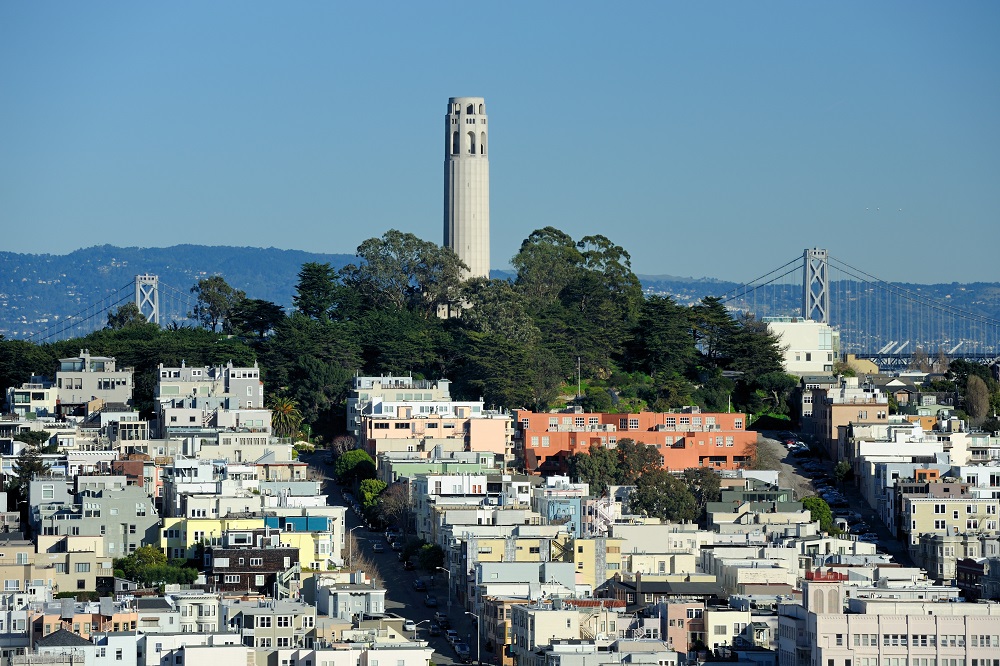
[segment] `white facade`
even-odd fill
[[[360,434],[361,415],[365,412],[374,400],[391,401],[407,403],[451,403],[450,381],[445,379],[435,381],[417,380],[409,376],[394,376],[368,377],[356,376],[353,381],[347,400],[347,431],[356,437]]]
[[[484,99],[480,97],[454,97],[449,99],[445,133],[444,198],[444,245],[452,249],[469,268],[467,277],[489,277],[490,259],[488,128]]]
[[[771,333],[778,337],[783,351],[785,372],[801,376],[831,373],[839,351],[839,332],[831,328],[828,324],[807,319],[787,317],[764,318]]]
[[[50,382],[42,377],[33,377],[31,382],[25,383],[18,387],[9,387],[7,391],[7,412],[22,417],[29,413],[33,414],[39,417],[54,416],[56,411],[57,403],[57,392]]]

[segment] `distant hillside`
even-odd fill
[[[272,248],[220,247],[181,245],[165,248],[126,248],[104,245],[74,251],[67,255],[37,255],[0,252],[0,333],[8,337],[19,337],[43,328],[57,317],[63,318],[107,297],[134,280],[135,275],[145,273],[158,275],[161,283],[185,293],[203,277],[220,273],[229,284],[246,292],[248,296],[290,306],[298,272],[302,264],[308,262],[328,262],[338,269],[353,260],[355,256],[346,254],[322,254]]]
[[[110,297],[125,285],[131,285],[136,274],[158,274],[161,283],[185,294],[201,278],[220,273],[230,285],[245,291],[249,297],[265,299],[290,308],[298,271],[304,262],[327,262],[338,269],[355,259],[352,254],[323,254],[268,248],[179,245],[167,248],[124,248],[107,245],[77,250],[67,255],[37,255],[0,252],[0,334],[10,337],[24,337]],[[1000,320],[1000,283],[957,284],[902,284],[898,287],[956,308]],[[711,278],[697,278],[662,275],[640,275],[645,293],[671,295],[679,304],[692,305],[704,297],[722,295],[739,285]],[[759,316],[796,314],[802,305],[795,291],[773,286],[759,291],[758,312]],[[895,335],[897,309],[888,302],[875,304],[878,311],[885,312],[887,335]],[[493,278],[514,279],[514,273],[509,270],[493,270]],[[851,311],[837,312],[837,304],[832,304],[836,320],[851,316]],[[161,289],[161,301],[168,297],[169,289]],[[842,293],[836,284],[831,286],[831,294]],[[907,339],[900,331],[895,339]]]

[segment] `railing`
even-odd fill
[[[818,571],[807,571],[805,575],[805,580],[825,582],[840,582],[848,580],[848,576],[845,574],[832,571]]]

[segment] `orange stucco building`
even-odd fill
[[[741,413],[702,413],[696,408],[686,408],[677,412],[624,414],[562,412],[558,413],[536,413],[524,410],[516,410],[516,447],[527,471],[542,474],[565,472],[567,458],[575,453],[588,452],[591,446],[614,448],[621,439],[628,438],[640,443],[656,446],[660,452],[664,468],[673,472],[695,467],[712,467],[722,469],[736,469],[748,465],[756,444],[757,433],[745,430],[746,416]]]

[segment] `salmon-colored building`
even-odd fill
[[[741,413],[703,413],[693,406],[676,412],[625,414],[562,412],[556,413],[536,413],[519,409],[515,413],[517,431],[516,446],[526,471],[540,474],[565,473],[569,455],[588,452],[591,446],[615,448],[620,440],[627,438],[639,443],[657,446],[665,470],[680,471],[688,468],[709,467],[721,469],[736,469],[748,466],[756,446],[757,433],[745,430],[746,416]]]

